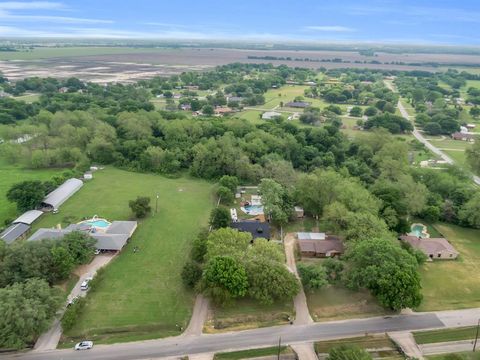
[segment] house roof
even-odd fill
[[[130,237],[133,233],[135,230],[137,226],[137,222],[135,221],[113,221],[106,231],[107,234],[126,234]]]
[[[282,116],[282,114],[278,112],[272,111],[268,111],[262,114],[262,119],[270,119],[274,117],[278,117]]]
[[[468,133],[456,132],[452,134],[452,138],[457,139],[474,139],[477,137],[472,133]]]
[[[89,235],[97,241],[95,247],[100,250],[121,250],[126,243],[130,236],[129,234],[114,234],[98,233],[94,233]]]
[[[303,232],[302,232],[298,232],[297,234],[297,238],[300,240],[325,240],[326,238],[326,234],[324,233]]]
[[[14,224],[19,223],[27,224],[29,225],[31,224],[43,214],[43,212],[38,210],[29,210],[23,214],[13,221]]]
[[[263,238],[270,239],[270,225],[266,222],[261,222],[253,220],[242,220],[244,221],[232,222],[231,227],[244,232],[248,232],[252,234],[253,239],[259,238]]]
[[[303,108],[311,106],[309,102],[297,101],[292,101],[294,102],[288,102],[285,106],[290,107],[294,107]]]
[[[57,239],[61,238],[66,234],[70,232],[71,232],[71,230],[63,229],[57,229],[39,228],[33,235],[29,237],[27,241],[40,241],[46,239]]]
[[[0,237],[5,243],[9,244],[11,243],[20,237],[30,229],[30,226],[26,224],[22,223],[17,223],[11,225],[1,233],[0,232]]]
[[[344,253],[344,247],[343,243],[341,239],[334,236],[329,236],[324,239],[299,239],[298,241],[301,252],[312,252],[324,254],[339,253]]]
[[[43,203],[51,206],[56,209],[62,204],[83,186],[83,182],[79,179],[71,178],[66,181],[60,186],[56,189],[47,195],[42,202]]]
[[[428,255],[437,253],[442,252],[447,252],[459,255],[459,252],[449,243],[447,239],[443,238],[421,238],[414,236],[404,235],[400,236],[400,240],[404,241],[408,243],[413,247],[418,249]]]

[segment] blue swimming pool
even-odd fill
[[[263,214],[264,209],[263,206],[259,205],[247,205],[243,207],[242,208],[242,212],[243,210],[246,214],[253,215],[259,215]]]
[[[425,238],[423,237],[427,237],[426,227],[422,224],[413,224],[411,228],[411,233],[418,237]]]
[[[80,223],[85,224],[87,224],[93,227],[100,228],[105,228],[109,227],[111,223],[104,219],[97,219],[95,220],[87,220]]]

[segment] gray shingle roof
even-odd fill
[[[97,233],[93,233],[89,235],[97,240],[96,248],[100,250],[121,250],[126,243],[130,236],[129,234],[113,234]]]
[[[66,181],[60,186],[56,189],[47,195],[42,202],[44,204],[49,205],[55,209],[56,209],[61,205],[77,191],[83,186],[83,182],[79,179],[71,178]]]
[[[135,230],[137,226],[137,222],[135,221],[113,221],[106,231],[107,234],[127,234],[131,236]]]
[[[11,225],[0,234],[0,238],[8,244],[10,244],[14,241],[20,237],[30,229],[30,226],[22,223],[17,223],[19,224],[13,224]]]
[[[24,213],[15,220],[13,222],[14,224],[18,223],[22,223],[30,225],[31,224],[43,214],[43,212],[38,210],[30,210]]]
[[[63,237],[66,234],[71,232],[71,230],[63,229],[59,229],[39,228],[33,235],[29,237],[27,241],[38,241],[46,239],[59,239]]]

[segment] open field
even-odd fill
[[[213,306],[212,315],[205,325],[205,332],[212,333],[222,331],[245,330],[245,329],[272,326],[288,323],[290,317],[292,318],[294,314],[293,301],[281,302],[275,303],[271,305],[262,305],[255,301],[248,299],[242,299],[237,301],[233,304],[221,307],[217,307]]]
[[[153,198],[159,193],[158,213],[150,216],[140,222],[137,231],[118,257],[107,267],[102,280],[95,291],[89,294],[86,307],[73,329],[65,334],[64,342],[71,339],[90,338],[101,343],[143,339],[178,334],[177,325],[185,327],[189,320],[193,304],[194,294],[184,288],[180,278],[181,269],[188,254],[191,240],[202,226],[206,224],[213,201],[211,193],[212,187],[208,182],[183,178],[175,179],[167,179],[157,175],[128,172],[113,168],[109,168],[94,173],[94,178],[62,206],[58,214],[49,214],[40,220],[36,227],[46,227],[78,221],[83,217],[97,214],[110,220],[125,220],[131,217],[128,201],[141,195]],[[135,253],[131,250],[135,246],[140,249]]]
[[[322,67],[331,68],[343,68],[347,67],[360,68],[385,69],[438,71],[440,69],[427,66],[416,66],[389,64],[367,64],[362,62],[371,60],[354,51],[255,50],[239,49],[207,48],[179,48],[93,47],[66,47],[36,48],[30,52],[0,52],[0,70],[7,77],[12,80],[35,76],[46,77],[53,73],[60,78],[75,76],[83,80],[102,82],[130,82],[151,77],[175,74],[190,70],[201,71],[217,66],[236,62],[253,63],[271,63],[275,65],[285,64],[294,67],[305,67],[315,69]],[[474,55],[440,54],[391,54],[378,52],[374,60],[381,62],[403,61],[407,63],[437,62],[442,63],[460,62],[480,65],[480,56]],[[273,56],[277,57],[308,58],[316,61],[251,59],[257,57]],[[323,61],[334,59],[339,58],[350,63]]]
[[[328,286],[318,291],[312,292],[306,292],[307,302],[313,319],[317,321],[338,320],[342,319],[366,317],[383,315],[387,313],[368,292],[363,290],[355,292],[339,286]]]
[[[37,180],[44,181],[49,180],[54,176],[59,174],[63,171],[60,169],[53,169],[31,170],[25,169],[19,166],[10,165],[0,159],[0,227],[2,227],[6,219],[14,219],[18,214],[17,213],[15,204],[10,202],[6,198],[6,194],[12,185],[18,182],[28,180]]]
[[[425,344],[445,342],[463,340],[469,340],[475,338],[476,331],[476,327],[463,327],[461,328],[456,328],[437,330],[428,331],[414,332],[413,335],[415,339],[418,344]]]
[[[417,311],[427,311],[453,309],[472,308],[480,306],[480,278],[475,274],[478,274],[480,267],[480,230],[469,229],[449,224],[440,223],[435,225],[436,229],[461,253],[457,260],[449,261],[435,261],[424,264],[420,272],[421,274],[424,299]]]

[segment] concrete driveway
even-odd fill
[[[38,351],[53,350],[57,348],[60,338],[62,334],[62,330],[60,321],[66,309],[67,302],[77,296],[86,296],[87,292],[80,290],[81,283],[89,276],[94,276],[98,269],[106,265],[115,257],[116,253],[97,254],[89,264],[79,266],[74,272],[79,278],[79,279],[70,293],[67,298],[67,301],[61,309],[57,313],[57,315],[50,329],[39,337],[34,347],[34,351]]]

